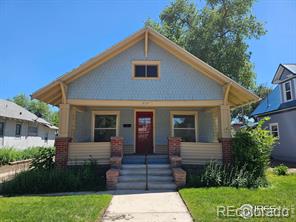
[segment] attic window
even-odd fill
[[[284,83],[284,98],[285,102],[291,101],[292,99],[291,85],[291,81],[287,81],[289,82]]]
[[[136,79],[158,79],[159,77],[159,61],[135,61],[134,60],[132,69],[133,71],[133,78]]]

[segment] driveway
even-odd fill
[[[178,192],[146,192],[138,193],[116,193],[113,197],[111,203],[105,213],[103,218],[103,222],[108,222],[112,221],[119,222],[182,222],[192,222],[192,219],[189,213]]]

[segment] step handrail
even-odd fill
[[[145,182],[146,182],[145,186],[145,190],[148,190],[148,168],[147,155],[147,151],[146,149],[145,160],[146,171],[146,175]]]

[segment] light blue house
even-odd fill
[[[60,107],[60,120],[59,137],[56,141],[57,151],[56,156],[57,164],[62,165],[82,163],[90,158],[95,159],[98,164],[113,164],[113,156],[129,156],[134,155],[133,159],[141,159],[144,154],[168,156],[175,155],[182,159],[182,164],[203,164],[211,160],[228,161],[230,157],[231,134],[230,117],[230,109],[254,101],[258,101],[258,97],[244,88],[234,81],[186,51],[160,34],[146,27],[99,55],[95,57],[34,93],[32,97]]]
[[[259,104],[252,114],[252,116],[257,117],[261,117],[268,116],[272,119],[265,124],[266,128],[267,126],[273,134],[279,138],[279,142],[274,148],[272,154],[273,158],[286,161],[296,162],[296,94],[296,64],[280,64],[273,79],[272,83],[277,85],[271,93],[263,100]]]

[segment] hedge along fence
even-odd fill
[[[0,148],[0,166],[3,165],[10,164],[8,163],[21,160],[25,160],[32,159],[38,154],[41,149],[44,149],[44,147],[30,147],[23,150],[18,150],[14,148],[10,147],[3,147],[5,148]]]

